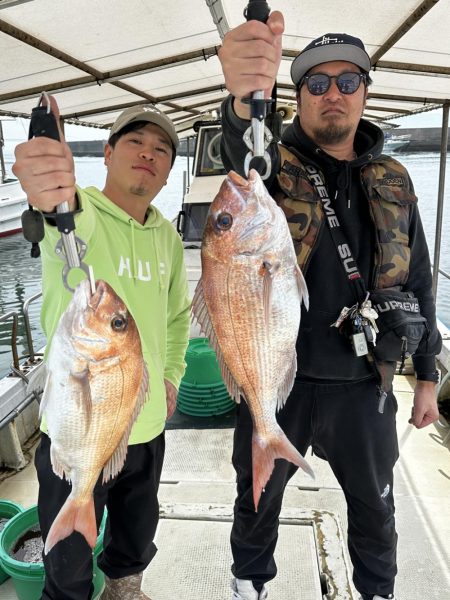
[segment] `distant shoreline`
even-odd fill
[[[409,143],[395,151],[398,153],[425,152],[439,152],[441,149],[441,141],[442,129],[438,127],[431,128],[399,128],[384,130],[385,134],[389,134],[392,138],[401,137],[405,138],[409,136]],[[447,150],[450,150],[450,134],[449,136]]]
[[[437,127],[431,128],[395,128],[383,131],[387,134],[393,137],[400,136],[407,136],[410,138],[408,144],[394,151],[395,153],[428,152],[439,152],[441,148],[441,128]],[[70,148],[75,157],[103,157],[103,150],[106,140],[88,140],[84,141],[78,141],[68,142]],[[188,156],[188,138],[181,138],[177,156]],[[195,150],[195,137],[189,138],[189,155],[193,157]],[[450,152],[450,134],[447,149]]]
[[[67,142],[70,148],[74,157],[104,157],[104,152],[103,150],[106,140],[87,140],[85,141],[79,141]],[[180,140],[180,145],[176,155],[180,156],[187,156],[187,145],[188,141],[186,137]],[[192,137],[189,144],[190,156],[193,156],[195,149],[195,141]]]

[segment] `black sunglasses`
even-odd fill
[[[339,91],[343,94],[352,94],[356,92],[360,86],[361,81],[366,82],[366,74],[363,73],[347,72],[336,76],[332,76],[322,73],[316,73],[311,75],[307,75],[303,77],[300,83],[299,88],[306,82],[308,90],[311,94],[317,96],[322,95],[328,91],[331,85],[331,80],[335,79]]]

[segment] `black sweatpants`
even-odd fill
[[[311,445],[314,453],[328,461],[345,494],[348,513],[348,546],[354,569],[353,578],[356,587],[361,594],[386,595],[393,592],[396,572],[396,550],[397,538],[394,519],[393,468],[398,457],[398,444],[395,420],[398,405],[392,393],[386,399],[384,412],[380,414],[376,382],[372,379],[354,383],[322,384],[296,381],[286,405],[277,415],[277,420],[287,436],[303,455]],[[277,460],[274,471],[261,497],[257,514],[253,505],[251,446],[252,421],[246,404],[243,400],[238,408],[236,428],[234,438],[233,462],[237,475],[237,497],[235,503],[231,542],[234,563],[231,569],[236,578],[252,580],[257,589],[276,576],[277,568],[273,556],[277,542],[279,519],[285,486],[298,468],[285,460]]]
[[[105,505],[109,511],[104,536],[104,549],[98,560],[99,567],[113,580],[143,571],[158,551],[153,541],[159,517],[159,507],[157,495],[165,448],[165,439],[163,433],[151,442],[129,446],[124,467],[114,479],[102,485],[100,476],[94,491],[94,498],[97,523],[99,528]],[[89,600],[93,591],[92,578],[93,572],[92,551],[81,533],[75,532],[67,538],[57,543],[48,554],[43,556],[45,571],[45,584],[41,600]],[[50,458],[50,438],[43,434],[35,456],[35,462],[39,483],[38,513],[41,530],[44,541],[55,518],[71,491],[71,486],[53,473]]]

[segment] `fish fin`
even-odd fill
[[[97,538],[98,533],[95,515],[94,501],[92,497],[89,502],[78,505],[69,497],[61,508],[50,529],[45,542],[44,551],[46,556],[54,546],[60,541],[66,538],[75,531],[80,532],[85,538],[90,547],[94,548]]]
[[[28,379],[27,388],[27,395],[35,392],[39,393],[42,389],[42,394],[39,406],[39,419],[41,419],[50,395],[50,390],[51,378],[45,362],[43,362]]]
[[[208,338],[209,344],[215,352],[221,374],[229,395],[233,398],[236,403],[240,402],[241,391],[224,360],[208,311],[206,302],[204,297],[202,279],[200,278],[195,291],[192,303],[192,314],[199,325],[201,332]]]
[[[129,437],[133,426],[146,400],[149,386],[149,377],[147,368],[144,362],[143,368],[143,372],[141,384],[134,410],[129,423],[116,449],[106,464],[103,469],[103,476],[102,480],[104,484],[110,479],[116,476],[123,467],[126,457]]]
[[[309,310],[309,295],[305,279],[301,270],[297,264],[294,268],[295,268],[295,273],[297,281],[297,284],[299,292],[300,300],[304,304],[306,309]]]
[[[283,381],[278,390],[277,405],[277,411],[281,410],[285,404],[286,401],[293,387],[297,370],[297,357],[295,349],[294,350],[292,360],[288,370]]]
[[[62,479],[66,478],[66,480],[70,483],[69,471],[70,471],[68,467],[61,461],[60,461],[56,451],[53,443],[51,443],[50,448],[50,457],[53,470],[56,475]]]
[[[268,441],[264,438],[254,433],[252,437],[252,462],[253,484],[253,495],[255,511],[257,511],[261,495],[266,485],[269,480],[275,465],[275,459],[283,458],[300,467],[314,479],[314,472],[308,463],[288,439],[282,430],[278,427],[277,434]]]
[[[79,407],[84,418],[85,430],[85,434],[89,430],[92,418],[92,406],[93,406],[91,390],[89,378],[89,372],[87,369],[80,372],[70,372],[71,382],[71,387],[73,391],[75,401],[78,407]]]
[[[273,276],[274,272],[270,263],[264,261],[263,265],[264,269],[263,290],[263,298],[264,316],[267,327],[270,325],[270,317],[272,309]]]
[[[215,351],[217,359],[218,364],[226,387],[229,394],[235,402],[239,404],[242,393],[240,388],[235,380],[226,364],[219,346],[217,340],[214,335],[214,338],[209,337],[209,342],[211,346]]]
[[[195,289],[193,300],[192,299],[191,311],[192,315],[201,326],[207,314],[207,307],[203,292],[203,280],[201,276]]]
[[[52,378],[50,372],[49,372],[46,377],[44,388],[41,399],[39,409],[39,418],[41,419],[45,411],[51,395]]]

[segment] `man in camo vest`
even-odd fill
[[[291,396],[277,417],[281,427],[303,455],[310,446],[316,455],[328,461],[344,492],[348,509],[348,546],[353,566],[353,581],[363,600],[394,599],[397,536],[394,519],[393,468],[399,455],[395,420],[397,405],[391,388],[395,363],[374,364],[369,355],[352,342],[356,324],[342,313],[343,307],[352,307],[356,301],[352,279],[358,272],[369,290],[391,288],[411,290],[419,301],[421,314],[426,318],[427,328],[413,358],[417,378],[411,422],[419,429],[438,419],[435,357],[442,345],[436,323],[429,256],[412,183],[405,167],[383,153],[383,132],[375,125],[362,119],[370,83],[370,60],[360,39],[341,33],[328,33],[311,42],[292,62],[291,75],[297,90],[297,116],[281,137],[281,144],[270,143],[271,175],[264,183],[286,214],[297,255],[309,289],[309,312],[303,309],[297,344],[298,370]],[[267,599],[266,583],[275,577],[277,570],[274,557],[283,492],[297,467],[279,459],[256,512],[253,505],[251,451],[252,423],[245,403],[239,404],[233,456],[238,488],[231,542],[233,557],[233,600]],[[240,101],[261,88],[270,97],[281,58],[281,37],[284,27],[282,14],[274,11],[266,23],[249,21],[226,34],[219,56],[230,95],[222,105],[222,157],[226,168],[243,173],[244,160],[248,150],[241,137],[249,125],[249,105]],[[348,245],[336,246],[331,230],[337,225]]]

